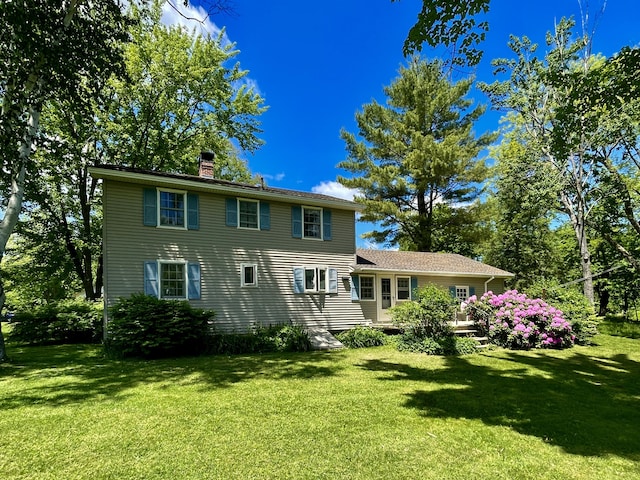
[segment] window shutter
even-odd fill
[[[193,300],[197,300],[201,298],[201,285],[200,264],[196,263],[188,263],[187,267],[188,287],[188,299]]]
[[[143,194],[143,222],[144,226],[157,226],[157,193],[156,189],[149,188],[145,188]]]
[[[331,210],[325,209],[323,211],[323,240],[332,240],[332,214]]]
[[[293,205],[292,208],[292,237],[297,238],[302,238],[302,206]]]
[[[352,300],[357,301],[360,299],[359,282],[359,276],[355,275],[354,275],[350,277],[351,297]]]
[[[451,296],[455,299],[457,298],[456,293],[456,287],[454,286],[449,286],[449,292]]]
[[[328,292],[337,294],[338,292],[338,274],[337,269],[333,268],[329,268],[328,271]]]
[[[470,286],[469,289],[469,296],[471,296],[475,295],[475,288],[472,286]]]
[[[411,282],[410,299],[413,299],[414,297],[414,292],[418,287],[418,278],[412,276],[411,278]]]
[[[266,202],[260,202],[260,230],[270,230],[270,204]]]
[[[187,196],[187,228],[190,230],[199,230],[199,195],[192,193],[188,193]]]
[[[294,267],[293,272],[294,276],[293,281],[294,293],[298,294],[300,293],[304,293],[304,268],[298,267]]]
[[[236,198],[226,198],[226,225],[232,227],[237,227],[238,223],[237,206],[237,202]]]
[[[158,267],[157,261],[145,261],[144,264],[144,293],[155,297],[159,297]]]

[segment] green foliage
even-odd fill
[[[565,319],[571,323],[573,333],[575,336],[575,343],[582,345],[589,345],[592,339],[598,332],[598,320],[596,316],[594,308],[584,296],[580,290],[573,285],[562,288],[556,280],[542,281],[542,280],[535,283],[526,289],[527,296],[534,298],[542,298],[550,305],[562,311]]]
[[[272,325],[257,327],[248,333],[216,333],[211,336],[207,349],[207,353],[218,354],[231,354],[277,352],[302,352],[311,350],[311,344],[307,333],[304,327],[296,325]]]
[[[349,348],[365,348],[385,345],[387,342],[387,335],[380,330],[375,328],[362,326],[356,326],[356,327],[340,333],[336,335],[336,338],[344,345]]]
[[[451,296],[448,290],[435,284],[428,284],[413,291],[413,300],[401,303],[391,308],[392,321],[406,333],[419,338],[439,338],[451,335],[453,329],[449,323],[455,316],[457,308],[457,302]]]
[[[431,0],[423,0],[421,9],[416,23],[410,30],[404,43],[403,50],[405,56],[422,50],[422,46],[425,42],[432,47],[442,46],[453,51],[451,62],[453,66],[473,66],[478,64],[484,52],[477,47],[484,39],[489,28],[488,21],[475,21],[479,15],[488,13],[490,0],[445,1]]]
[[[468,337],[449,336],[438,338],[433,338],[429,337],[421,338],[411,334],[405,333],[397,339],[397,346],[398,350],[416,353],[424,353],[430,355],[466,355],[476,352],[479,344],[475,339]]]
[[[487,134],[476,137],[472,126],[485,110],[482,106],[472,106],[472,101],[466,98],[473,81],[468,79],[453,83],[444,75],[439,62],[431,63],[414,58],[407,66],[400,69],[399,76],[384,91],[388,99],[385,105],[373,102],[364,106],[362,112],[356,113],[359,140],[353,133],[343,130],[341,134],[349,157],[338,165],[353,175],[337,179],[346,187],[358,189],[362,194],[355,199],[364,205],[360,220],[377,223],[378,228],[365,235],[378,243],[401,244],[405,249],[420,251],[439,251],[453,249],[456,242],[446,235],[437,238],[436,233],[442,231],[455,219],[458,228],[464,229],[470,223],[475,225],[475,218],[460,214],[458,209],[451,209],[450,204],[471,204],[478,199],[481,192],[479,186],[487,177],[487,168],[485,162],[477,158],[482,149],[492,142],[495,136]]]
[[[200,354],[205,351],[211,334],[211,324],[215,312],[193,308],[188,301],[170,301],[143,294],[134,294],[127,298],[120,298],[109,310],[109,320],[107,324],[107,336],[105,347],[108,354],[117,357],[132,357],[153,358]]]
[[[103,304],[99,302],[90,302],[83,300],[64,300],[41,305],[36,305],[29,309],[16,310],[11,320],[11,331],[9,337],[12,341],[31,344],[53,344],[90,343],[102,341],[103,332]]]

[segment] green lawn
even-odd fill
[[[27,347],[8,346],[13,363],[0,366],[0,476],[4,479],[299,479],[579,479],[640,478],[640,341],[600,335],[594,347],[578,347],[564,351],[514,352],[499,350],[462,357],[438,357],[401,353],[387,347],[326,353],[277,354],[152,361],[115,361],[103,359],[99,346]]]

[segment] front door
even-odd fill
[[[393,304],[392,289],[392,279],[387,277],[380,277],[380,290],[379,319],[383,322],[390,322],[391,320],[388,310]]]

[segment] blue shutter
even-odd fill
[[[298,294],[299,293],[304,293],[304,268],[298,267],[294,267],[293,272],[294,275],[293,280],[294,293]]]
[[[260,230],[270,230],[270,204],[266,202],[260,202]]]
[[[144,264],[144,293],[155,297],[159,297],[158,265],[156,261],[145,261]]]
[[[360,299],[359,280],[359,276],[355,275],[354,275],[350,277],[351,297],[352,300],[357,301]]]
[[[197,194],[189,193],[187,195],[187,211],[188,215],[187,224],[187,228],[190,230],[199,230],[199,197]]]
[[[143,194],[143,224],[146,226],[157,226],[157,194],[156,189],[149,188],[145,188]]]
[[[329,282],[328,285],[329,287],[328,292],[331,293],[338,293],[338,274],[337,269],[333,268],[329,268],[328,271],[328,277]]]
[[[232,227],[237,227],[238,223],[237,208],[237,202],[236,198],[226,198],[226,225]]]
[[[302,207],[293,205],[291,213],[292,213],[292,237],[297,238],[302,238]]]
[[[470,286],[469,289],[469,296],[471,296],[475,295],[475,288],[472,286]]]
[[[456,299],[457,298],[456,293],[456,287],[454,286],[449,286],[449,292],[452,298]]]
[[[418,287],[418,278],[416,277],[411,277],[411,282],[410,299],[413,299],[415,295],[414,296],[414,292]]]
[[[332,219],[331,210],[325,209],[323,211],[323,240],[332,240]]]
[[[188,263],[187,267],[188,291],[188,299],[193,300],[197,300],[201,298],[201,285],[200,264],[196,263]]]

